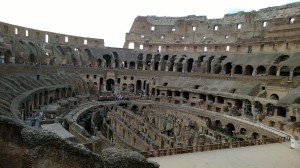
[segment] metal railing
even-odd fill
[[[151,157],[159,157],[164,156],[181,154],[186,153],[191,153],[209,151],[225,149],[252,146],[268,144],[285,142],[289,140],[289,137],[281,137],[277,138],[272,138],[256,140],[236,141],[231,142],[214,144],[202,145],[193,146],[181,147],[165,149],[152,150],[143,152],[141,152],[141,154],[148,158]]]

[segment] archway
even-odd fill
[[[286,109],[282,107],[277,107],[277,116],[287,117],[286,116]]]
[[[109,91],[113,92],[114,90],[115,81],[112,79],[108,79],[106,82],[106,90]]]
[[[268,75],[276,76],[277,69],[276,66],[271,66],[269,69]]]
[[[127,85],[128,84],[124,83],[122,85],[122,91],[127,91]]]
[[[274,93],[275,94],[271,94],[270,97],[270,99],[277,100],[279,100],[279,96],[278,95]]]
[[[141,80],[137,80],[136,83],[136,93],[141,93],[141,88],[142,90],[141,84],[142,84]]]
[[[191,57],[189,60],[188,58],[187,65],[187,72],[191,72],[193,67],[193,63],[194,61]]]
[[[262,76],[266,75],[266,68],[263,66],[258,66],[256,71],[257,75],[261,75]]]
[[[223,126],[221,121],[220,120],[216,120],[215,122],[215,126],[216,130],[220,131],[221,133],[223,130]]]
[[[129,92],[133,93],[135,91],[134,86],[134,84],[130,84],[129,87]]]
[[[227,62],[224,66],[224,70],[225,74],[230,74],[231,72],[232,67],[232,63],[230,61],[228,64]]]
[[[106,65],[105,65],[107,68],[111,68],[112,67],[111,63],[112,65],[112,60],[111,56],[106,54],[106,55],[103,56],[104,60],[105,58]]]
[[[11,51],[9,50],[7,50],[4,54],[4,62],[7,63],[13,63],[11,59],[12,55]]]
[[[101,64],[103,64],[101,59],[99,59],[101,58],[97,59],[97,63],[98,67],[102,67],[103,65]]]
[[[241,66],[240,65],[236,65],[234,69],[234,74],[242,74],[242,70],[243,71]]]
[[[289,76],[290,72],[290,70],[287,66],[283,66],[280,70],[280,76]]]
[[[253,138],[251,139],[259,139],[260,136],[259,135],[257,132],[253,132],[251,137]]]
[[[129,69],[135,69],[135,62],[131,61],[129,64]]]
[[[247,65],[245,69],[245,73],[244,71],[245,75],[252,75],[253,71],[253,67],[251,65]]]
[[[231,136],[234,136],[235,134],[235,127],[232,123],[228,123],[226,126],[226,133]]]
[[[296,76],[300,76],[300,66],[299,66],[295,68],[293,72],[293,76],[296,77]]]
[[[31,63],[35,64],[37,62],[36,57],[34,54],[30,54],[29,58],[30,62]]]
[[[138,61],[137,68],[138,69],[143,69],[143,62],[142,61]]]
[[[157,60],[154,65],[154,70],[157,71],[159,66],[159,62]]]
[[[247,134],[247,130],[244,128],[240,128],[239,134],[240,133],[242,135],[246,135]]]

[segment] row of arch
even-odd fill
[[[27,96],[26,98],[21,101],[20,105],[22,112],[22,116],[21,114],[22,119],[25,119],[28,115],[31,112],[35,109],[40,109],[42,105],[43,106],[46,105],[51,104],[55,101],[60,99],[75,96],[75,93],[71,87],[67,88],[63,87],[65,88],[58,88],[54,90],[42,89],[38,91],[37,91],[31,95]]]

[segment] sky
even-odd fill
[[[84,37],[97,38],[104,39],[105,47],[117,47],[122,48],[125,41],[125,34],[129,31],[136,16],[146,16],[148,15],[181,17],[191,15],[201,16],[206,15],[209,19],[214,18],[222,18],[224,14],[233,13],[240,11],[250,11],[273,6],[283,5],[288,3],[297,2],[297,0],[205,0],[150,0],[146,1],[142,0],[58,0],[0,0],[1,8],[0,21],[20,26],[46,31],[70,35],[74,35]]]

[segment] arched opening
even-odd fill
[[[137,55],[139,61],[142,61],[143,59],[143,54],[141,52],[139,55],[138,53],[138,57]]]
[[[183,67],[183,63],[182,65],[184,58],[180,58],[180,59],[177,63],[177,72],[182,72]]]
[[[137,80],[136,83],[136,93],[141,93],[141,88],[142,90],[141,83],[142,83],[141,80]]]
[[[169,60],[169,55],[164,55],[163,58],[161,65],[161,71],[165,71],[166,69],[168,58]]]
[[[11,61],[12,54],[10,50],[7,50],[4,54],[4,62],[7,63],[14,63],[12,59]]]
[[[149,82],[146,86],[146,95],[148,96],[150,91],[149,88],[150,90],[150,86]]]
[[[54,101],[52,97],[50,97],[49,102],[49,104],[53,103],[53,101]]]
[[[216,120],[215,122],[215,126],[216,130],[220,131],[221,133],[223,130],[223,126],[220,120]]]
[[[113,54],[115,62],[115,68],[119,68],[119,62],[118,53],[117,52],[113,52]]]
[[[173,71],[174,66],[176,57],[176,55],[173,55],[170,60],[169,68],[168,71]]]
[[[156,54],[154,58],[154,69],[156,72],[159,68],[160,59],[161,55],[160,54]]]
[[[154,65],[154,70],[157,71],[159,66],[159,62],[157,60]]]
[[[271,94],[270,97],[270,99],[277,100],[279,100],[279,96],[276,94]]]
[[[237,64],[234,68],[234,74],[242,74],[243,70],[242,71],[242,66],[238,65]]]
[[[215,101],[215,96],[211,95],[208,95],[208,100],[214,103]]]
[[[138,106],[137,105],[133,105],[131,109],[131,111],[135,113],[136,114],[139,110]]]
[[[213,74],[220,74],[222,72],[222,68],[221,63],[217,63],[213,65]]]
[[[266,106],[267,114],[269,116],[273,116],[274,112],[274,105],[270,103],[269,102]]]
[[[295,68],[293,72],[293,76],[296,77],[296,76],[300,76],[300,66],[299,66]]]
[[[201,100],[206,101],[206,95],[204,94],[199,94],[199,99],[203,99]]]
[[[191,72],[193,67],[193,63],[194,61],[191,57],[189,60],[188,58],[187,65],[187,72]]]
[[[286,109],[282,107],[277,107],[277,116],[287,117],[286,116]]]
[[[239,134],[240,133],[242,135],[246,135],[247,134],[247,130],[244,128],[240,128]]]
[[[255,100],[254,105],[255,110],[254,110],[257,114],[261,114],[263,112],[263,108],[262,104],[258,101],[256,101]]]
[[[279,64],[279,63],[284,61],[288,59],[290,57],[287,55],[280,55],[279,57],[274,60],[274,64]]]
[[[212,61],[214,58],[214,56],[210,56],[208,60],[206,61],[205,66],[206,64],[205,71],[206,73],[210,73],[211,72],[212,64],[211,66]]]
[[[180,92],[178,91],[174,91],[174,96],[180,97],[178,96],[180,96]]]
[[[226,132],[225,133],[231,136],[234,136],[235,134],[235,128],[233,124],[229,123],[226,125]]]
[[[45,91],[44,96],[44,105],[47,105],[48,103],[49,95],[48,91]]]
[[[283,66],[280,70],[280,76],[289,76],[290,72],[290,70],[287,66]]]
[[[253,67],[251,65],[247,65],[245,69],[245,73],[244,71],[245,75],[252,75],[253,71]]]
[[[122,62],[122,67],[125,68],[127,68],[127,62],[125,61]]]
[[[184,97],[187,101],[189,98],[189,92],[183,92],[183,99]]]
[[[37,61],[36,56],[34,54],[30,54],[29,59],[30,63],[31,63],[35,64]]]
[[[135,90],[134,85],[135,84],[130,84],[129,87],[129,92],[134,93]]]
[[[243,110],[245,115],[253,116],[252,112],[252,108],[251,103],[249,100],[245,100],[244,103],[244,109]]]
[[[138,61],[137,68],[138,69],[143,69],[143,62],[142,61]]]
[[[97,59],[97,63],[98,67],[103,67],[103,64],[101,59]]]
[[[146,59],[146,70],[150,70],[151,63],[152,55],[151,54],[147,54]]]
[[[129,65],[129,69],[135,69],[135,62],[131,61]]]
[[[127,85],[128,84],[124,83],[122,85],[122,91],[127,91]]]
[[[172,91],[171,90],[167,90],[167,97],[172,97]]]
[[[212,128],[212,122],[210,118],[205,118],[206,125],[208,128]]]
[[[108,68],[111,68],[112,66],[112,60],[111,56],[106,54],[106,55],[103,56],[104,60],[105,58],[106,65],[104,65]]]
[[[229,62],[225,64],[224,67],[224,73],[227,74],[231,74],[232,64],[233,63]]]
[[[258,66],[256,70],[257,75],[264,76],[266,75],[266,68],[263,66]]]
[[[271,66],[269,69],[268,75],[276,76],[277,70],[276,66]]]
[[[259,134],[257,132],[253,132],[251,136],[253,140],[254,139],[259,139]]]
[[[106,82],[106,90],[109,91],[113,92],[114,90],[115,81],[112,79],[108,79]]]
[[[152,88],[151,91],[151,95],[155,95],[155,88]]]

